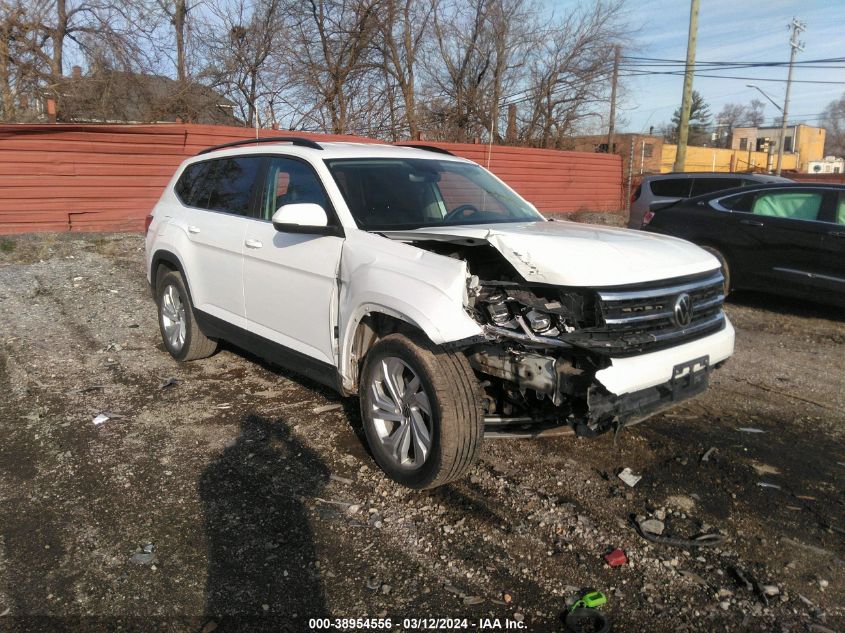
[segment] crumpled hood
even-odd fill
[[[381,233],[389,238],[404,241],[432,240],[470,244],[486,240],[505,257],[526,281],[564,286],[586,286],[590,287],[613,286],[661,280],[714,270],[720,266],[714,257],[698,247],[681,239],[639,231],[596,226],[565,221],[550,221],[504,224],[431,227],[407,231],[386,231]]]

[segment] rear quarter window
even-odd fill
[[[742,186],[742,179],[738,178],[695,178],[693,182],[691,197],[697,196]]]
[[[690,197],[691,178],[670,178],[672,179],[654,180],[649,183],[651,191],[655,196],[679,198],[683,198]]]
[[[188,206],[197,206],[198,192],[209,168],[209,161],[190,164],[184,169],[174,188],[175,193],[182,203]]]

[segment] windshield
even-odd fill
[[[426,159],[411,159],[374,158],[326,160],[327,164],[358,226],[366,230],[387,230],[456,225],[535,221],[544,221],[543,217],[529,204],[477,165],[453,161]]]

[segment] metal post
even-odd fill
[[[684,171],[689,128],[689,124],[694,70],[698,15],[699,9],[699,0],[691,0],[690,18],[688,36],[688,41],[682,101],[677,150],[673,170],[677,172]]]
[[[609,119],[608,138],[608,153],[615,153],[613,149],[615,132],[615,123],[616,99],[618,76],[620,57],[620,46],[616,44],[615,48],[611,90]]]
[[[792,32],[790,40],[791,53],[785,95],[778,151],[777,168],[776,172],[779,177],[781,175],[784,146],[788,117],[790,94],[794,63],[796,55],[799,50],[803,50],[803,44],[797,40],[798,36],[805,28],[805,24],[794,18],[791,24]],[[794,147],[795,139],[793,135],[793,149]]]

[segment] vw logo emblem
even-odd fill
[[[686,327],[691,323],[692,317],[692,300],[689,294],[685,293],[681,293],[676,298],[673,311],[675,320],[678,325],[682,327]]]

